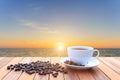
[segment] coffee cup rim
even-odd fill
[[[93,50],[95,48],[88,46],[71,46],[67,48],[68,50],[74,48],[84,48],[88,50]],[[81,49],[81,51],[82,51],[82,50]]]

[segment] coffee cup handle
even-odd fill
[[[98,52],[97,53],[96,57],[98,57],[100,53],[99,54],[99,50],[95,49],[94,52]]]

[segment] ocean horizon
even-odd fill
[[[67,50],[66,49],[62,50],[59,50],[55,48],[0,48],[0,57],[24,57],[28,56],[33,57],[38,57],[36,56],[41,57],[67,57],[68,55],[67,54]],[[100,57],[120,57],[120,48],[94,48],[97,49],[100,51]]]

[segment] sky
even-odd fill
[[[120,0],[0,0],[0,48],[50,48],[55,47],[58,43],[62,43],[65,47],[77,45],[82,45],[95,47],[106,48],[120,48]]]

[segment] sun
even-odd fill
[[[57,50],[64,50],[64,44],[62,42],[58,42],[57,48],[59,49]]]

